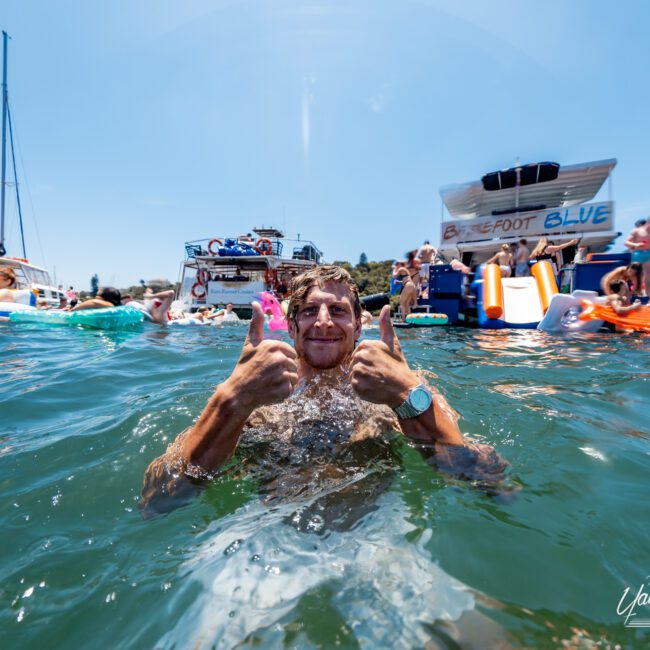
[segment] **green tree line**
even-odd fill
[[[360,257],[359,263],[355,266],[346,261],[335,261],[334,264],[345,268],[351,275],[358,287],[361,296],[365,296],[377,293],[389,293],[392,264],[393,260],[377,261],[368,261],[364,252]]]

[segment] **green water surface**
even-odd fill
[[[557,648],[569,641],[576,647],[649,647],[647,629],[626,627],[616,609],[626,586],[636,593],[650,573],[650,480],[650,361],[648,336],[600,334],[564,338],[533,331],[486,331],[445,328],[399,332],[408,362],[430,375],[461,416],[462,431],[492,446],[509,462],[508,484],[519,489],[514,498],[498,499],[461,480],[445,477],[400,438],[393,440],[378,454],[356,458],[347,485],[321,501],[261,499],[258,477],[244,473],[221,478],[188,505],[165,516],[143,521],[137,507],[144,470],[175,436],[196,419],[215,385],[226,377],[237,360],[245,328],[162,329],[150,326],[124,333],[0,324],[0,513],[2,532],[0,575],[0,641],[2,648],[380,647],[506,647]],[[636,619],[650,619],[650,606],[638,606]],[[343,512],[352,516],[344,526],[332,523]],[[309,515],[305,527],[292,525],[301,513]]]

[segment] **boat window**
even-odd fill
[[[27,281],[34,284],[51,285],[49,275],[46,271],[25,267],[21,267]]]

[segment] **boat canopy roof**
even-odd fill
[[[487,174],[479,181],[449,185],[441,188],[440,195],[451,216],[456,219],[472,219],[476,217],[576,205],[592,200],[596,195],[617,163],[616,159],[603,160],[564,166],[560,166],[556,163],[538,163],[531,165],[524,165]],[[520,181],[516,184],[518,172]]]

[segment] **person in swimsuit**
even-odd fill
[[[169,312],[171,304],[174,298],[174,291],[170,290],[154,293],[152,289],[148,287],[144,290],[143,301],[134,300],[132,295],[125,295],[122,300],[122,304],[127,305],[140,311],[145,314],[148,320],[160,324],[164,324],[171,320]]]
[[[8,267],[2,267],[0,270],[0,302],[14,302],[15,300],[17,290],[17,278],[12,268]]]
[[[640,295],[647,295],[650,290],[650,221],[646,219],[639,219],[624,244],[631,252],[632,263],[638,263],[642,265],[643,285],[636,291]]]
[[[430,244],[429,240],[425,240],[417,253],[417,257],[420,263],[420,276],[422,280],[428,284],[429,276],[429,270],[431,263],[433,263],[434,258],[438,253],[437,249]]]
[[[528,263],[529,255],[530,252],[527,246],[527,239],[521,239],[518,243],[514,256],[515,268],[515,277],[524,277],[530,275]]]
[[[638,294],[640,285],[639,278],[640,269],[638,264],[635,263],[628,266],[621,266],[616,268],[605,275],[601,280],[601,289],[606,296],[615,293],[619,291],[613,291],[611,287],[612,283],[623,282],[628,288],[631,281],[633,284],[634,292]]]
[[[400,297],[400,311],[402,319],[405,319],[407,315],[411,313],[412,308],[417,305],[418,295],[418,289],[413,278],[419,276],[418,272],[411,274],[407,266],[402,266],[397,270],[396,277],[396,281],[401,284]]]
[[[503,277],[510,277],[512,272],[512,265],[513,263],[509,245],[505,243],[501,245],[501,250],[485,263],[488,264],[498,263],[501,269],[501,273]]]
[[[113,287],[101,287],[98,291],[96,297],[84,301],[74,306],[70,311],[77,311],[91,309],[109,308],[121,306],[122,302],[122,297],[120,291]]]
[[[529,260],[535,260],[535,262],[546,260],[550,261],[554,271],[554,274],[557,275],[558,271],[562,264],[561,259],[557,254],[560,251],[568,247],[576,245],[579,241],[579,239],[575,238],[560,245],[555,245],[545,237],[541,237],[536,246],[533,250],[529,257]]]
[[[615,311],[617,315],[623,315],[641,308],[642,304],[639,300],[631,301],[631,295],[627,283],[622,280],[615,280],[609,282],[607,287],[608,291],[607,300],[607,304]]]

